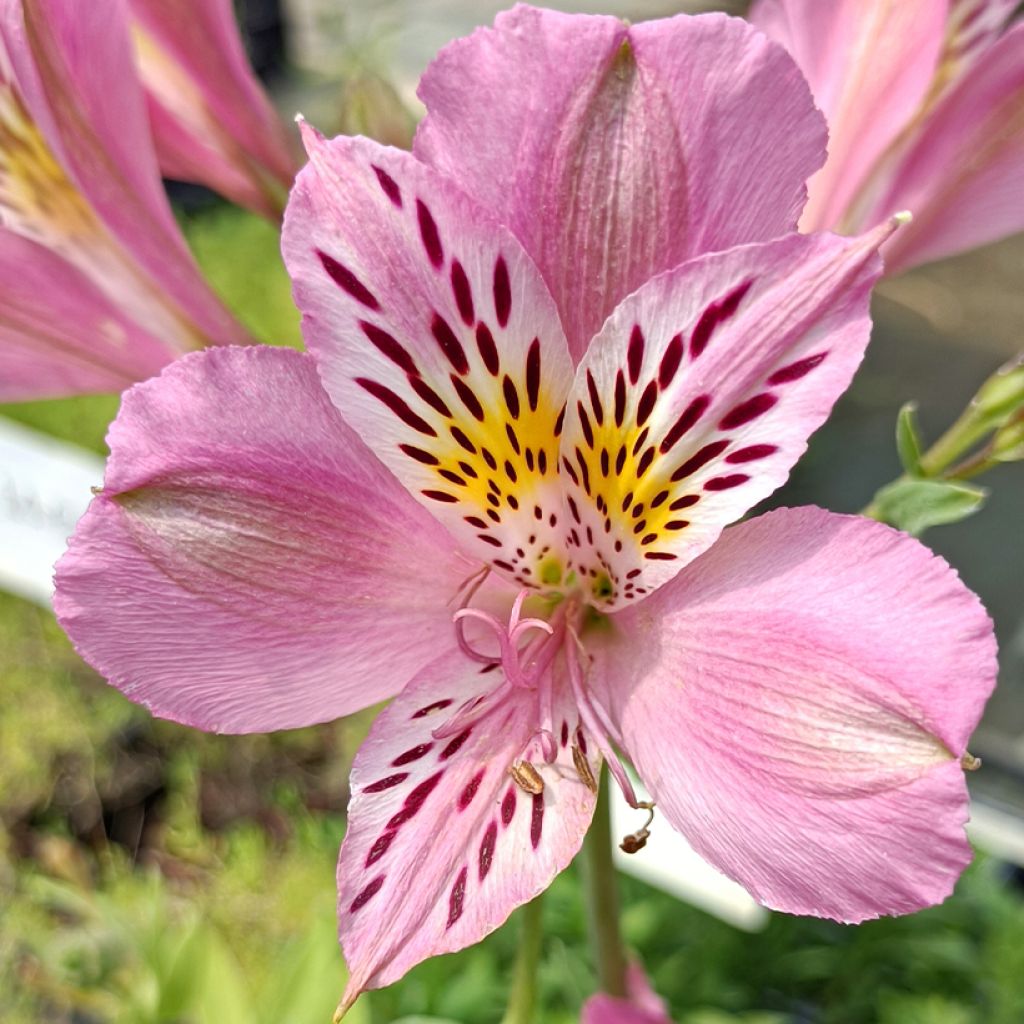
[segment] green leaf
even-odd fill
[[[987,490],[967,483],[936,480],[897,480],[879,491],[873,503],[877,518],[917,537],[932,526],[954,523],[969,517],[981,508],[988,494]]]
[[[917,421],[917,403],[912,401],[904,404],[898,414],[896,429],[896,442],[898,454],[903,470],[909,475],[916,477],[923,476],[921,465],[922,443]]]

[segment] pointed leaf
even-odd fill
[[[988,495],[987,489],[970,484],[952,481],[922,479],[896,481],[879,491],[874,500],[879,519],[914,536],[919,536],[930,527],[958,522],[979,511]]]
[[[898,414],[896,430],[896,440],[897,450],[901,465],[906,473],[912,476],[918,477],[922,475],[921,462],[922,447],[920,433],[917,421],[917,402],[910,401],[903,405]]]

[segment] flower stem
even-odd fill
[[[537,990],[537,967],[540,957],[543,933],[542,920],[542,907],[543,893],[523,907],[520,913],[522,931],[515,964],[509,999],[501,1024],[533,1024]]]
[[[584,876],[594,953],[601,990],[620,999],[626,996],[626,958],[619,927],[619,902],[617,874],[612,859],[612,843],[608,778],[604,773],[593,820],[585,841]]]

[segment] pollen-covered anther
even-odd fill
[[[620,843],[620,849],[626,854],[635,854],[645,847],[650,834],[650,826],[654,819],[655,806],[653,802],[644,801],[638,803],[637,808],[648,810],[648,818],[642,827],[635,832],[625,836]]]
[[[544,781],[536,767],[528,760],[516,760],[508,767],[509,774],[518,786],[525,792],[532,795],[541,795],[544,790]]]
[[[598,784],[588,761],[577,743],[572,744],[572,755],[574,767],[580,780],[591,792],[596,794],[598,790]]]
[[[960,764],[964,771],[973,772],[979,770],[982,766],[982,759],[974,755],[967,751],[960,759]]]

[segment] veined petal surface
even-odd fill
[[[128,391],[108,439],[111,449],[103,491],[94,500],[57,567],[55,610],[80,653],[119,689],[160,716],[213,731],[248,732],[295,727],[338,717],[392,696],[431,659],[456,646],[448,603],[473,567],[454,555],[448,533],[417,505],[343,422],[323,391],[309,356],[287,350],[225,348],[184,357],[156,378]]]
[[[794,229],[806,196],[805,180],[824,160],[825,128],[804,81],[787,54],[744,22],[719,15],[675,18],[630,26],[616,18],[569,15],[520,5],[498,16],[493,29],[483,29],[446,47],[423,76],[419,92],[429,112],[418,130],[413,151],[463,188],[512,229],[541,270],[559,308],[574,359],[578,360],[615,305],[650,277],[702,252],[773,238]]]
[[[351,976],[342,1005],[346,1007],[365,989],[388,985],[425,958],[474,944],[503,922],[512,910],[542,892],[576,854],[592,817],[597,796],[580,778],[567,732],[563,731],[553,763],[542,763],[535,733],[537,692],[520,688],[477,725],[437,738],[454,712],[492,693],[501,676],[462,656],[437,658],[377,718],[353,765],[348,829],[338,864],[340,936]],[[528,793],[509,774],[514,759],[531,758],[543,787]],[[554,691],[552,706],[556,719],[577,720],[566,685]],[[601,765],[577,730],[572,744],[582,744],[593,777]]]
[[[419,500],[450,528],[466,550],[524,584],[561,580],[561,559],[551,551],[560,535],[561,496],[555,463],[561,410],[573,371],[555,308],[536,270],[516,240],[455,187],[410,155],[360,138],[325,141],[306,128],[312,160],[300,174],[286,213],[283,248],[309,349],[315,357],[325,386],[347,421]]]
[[[573,568],[584,578],[594,601],[611,609],[644,597],[714,542],[723,528],[780,486],[847,385],[862,357],[870,334],[869,295],[882,267],[876,251],[889,232],[888,227],[853,240],[829,234],[797,235],[701,257],[652,280],[618,306],[580,365],[567,406],[559,468],[567,493],[567,544]]]
[[[610,714],[620,725],[622,743],[664,815],[706,858],[771,908],[855,922],[885,914],[908,913],[945,899],[972,854],[962,828],[967,818],[967,792],[959,759],[996,679],[995,643],[990,619],[949,567],[915,540],[872,521],[808,508],[773,512],[728,530],[713,548],[647,601],[612,617],[616,634],[603,641],[606,653],[594,681]]]

